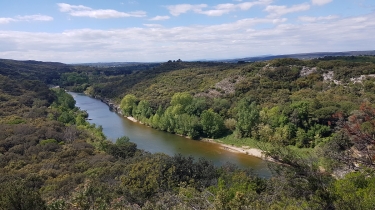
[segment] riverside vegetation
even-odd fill
[[[100,68],[28,61],[24,62],[0,60],[0,185],[0,209],[375,209],[374,147],[375,125],[375,76],[375,58],[368,56],[352,57],[329,57],[311,60],[281,59],[261,62],[236,64],[201,62],[169,62],[151,66],[143,65],[139,68]],[[87,113],[76,108],[74,99],[62,89],[49,89],[46,84],[59,85],[68,89],[107,99],[119,104],[124,115],[131,116],[154,128],[198,139],[202,137],[214,138],[225,143],[260,147],[270,156],[284,164],[272,164],[273,178],[267,179],[256,177],[251,171],[227,165],[217,168],[207,161],[176,155],[172,157],[162,154],[153,154],[140,150],[126,137],[119,138],[114,144],[107,140],[99,127],[86,122]]]

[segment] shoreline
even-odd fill
[[[140,122],[133,117],[129,116],[125,117],[125,118],[133,122],[140,123]]]
[[[263,153],[265,152],[263,150],[255,148],[250,148],[247,146],[238,147],[236,146],[226,144],[218,142],[213,139],[210,139],[204,138],[199,141],[203,141],[206,142],[220,145],[220,147],[221,149],[229,151],[229,152],[246,154],[247,155],[262,159],[263,160],[273,162],[277,162],[276,160],[270,157],[266,157]],[[125,118],[133,122],[143,124],[143,123],[130,116],[126,116]],[[191,139],[190,138],[186,136],[178,135],[189,139]],[[177,135],[179,134],[174,134]]]
[[[201,141],[207,142],[215,144],[219,144],[223,150],[226,150],[235,153],[240,153],[255,157],[259,158],[263,160],[277,163],[278,162],[274,159],[270,157],[265,156],[263,150],[256,148],[251,148],[247,146],[245,146],[239,147],[222,143],[218,142],[213,139],[202,139]]]
[[[236,146],[231,145],[218,142],[213,139],[203,138],[199,141],[202,141],[211,143],[215,144],[219,144],[221,149],[226,150],[230,152],[236,153],[240,153],[258,158],[259,158],[266,161],[277,163],[278,161],[270,157],[266,157],[263,150],[256,148],[251,148],[247,146],[238,147]],[[133,117],[131,116],[124,116],[120,110],[120,106],[115,103],[113,103],[110,99],[104,98],[100,96],[92,96],[90,97],[96,98],[100,100],[115,111],[115,112],[119,114],[125,118],[135,123],[137,123],[144,124]],[[189,139],[191,139],[190,138],[186,136],[178,135]],[[179,134],[174,134],[177,135]]]

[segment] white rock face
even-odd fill
[[[354,83],[362,83],[362,81],[368,77],[375,77],[375,74],[371,74],[367,75],[361,75],[360,77],[356,78],[350,78],[350,81]]]
[[[338,85],[342,84],[342,82],[337,80],[335,80],[333,79],[334,75],[334,72],[332,71],[327,72],[329,73],[323,73],[323,75],[324,81],[329,82],[333,81],[336,85]]]
[[[300,77],[304,77],[316,72],[317,72],[317,68],[315,67],[311,68],[304,66],[303,67],[300,73]]]

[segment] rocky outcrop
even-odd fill
[[[343,83],[340,81],[332,79],[334,78],[334,72],[332,71],[328,71],[327,73],[323,73],[323,75],[322,75],[324,79],[325,82],[332,82],[337,85],[341,85]]]
[[[300,73],[300,77],[304,77],[309,75],[313,73],[316,73],[317,72],[317,68],[315,67],[310,68],[305,66],[304,65]]]
[[[375,74],[371,74],[367,75],[362,75],[356,78],[350,78],[350,81],[354,83],[362,83],[362,81],[366,79],[368,77],[375,77]]]
[[[115,103],[110,99],[102,97],[98,95],[95,95],[94,98],[101,100],[101,101],[109,106],[109,108],[117,113],[122,114],[122,112],[120,107],[121,106]]]
[[[196,94],[195,97],[204,97],[215,98],[220,97],[226,95],[234,94],[235,92],[235,88],[236,84],[237,84],[243,80],[244,80],[244,77],[240,76],[233,76],[224,79],[217,83],[216,83],[214,88],[209,89],[205,92]]]

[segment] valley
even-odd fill
[[[374,151],[375,58],[371,56],[340,56],[303,60],[288,58],[246,63],[198,62],[172,61],[153,66],[103,67],[30,61],[0,60],[0,182],[0,209],[64,209],[239,209],[243,208],[264,209],[303,209],[305,205],[312,209],[371,209],[374,205]],[[281,164],[270,164],[255,158],[253,164],[247,163],[252,157],[229,151],[237,150],[264,151],[265,158],[271,158]],[[94,112],[84,110],[85,100],[96,100],[92,107],[103,106],[106,111]],[[204,155],[197,155],[212,152],[220,153],[214,155],[221,162],[208,161]],[[115,107],[122,116],[109,111],[107,106],[94,98],[98,98]],[[120,131],[124,123],[131,129],[125,132]],[[153,136],[164,136],[159,142],[152,140]],[[125,119],[129,117],[143,123],[137,124]],[[104,117],[115,114],[118,121]],[[258,162],[261,170],[267,168],[267,173],[257,171]],[[235,164],[224,161],[236,158]],[[79,96],[84,97],[82,101],[73,99]],[[65,90],[74,92],[72,97]]]

